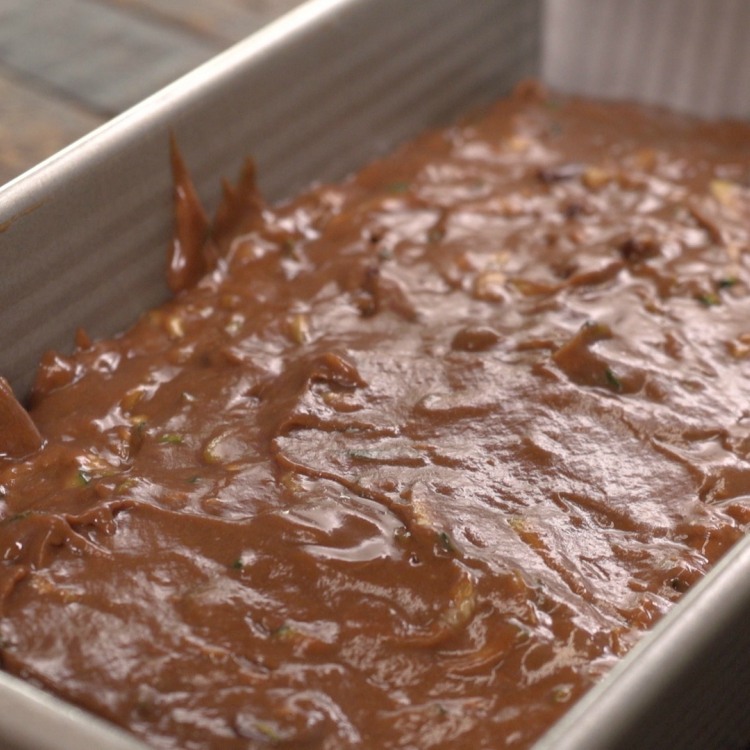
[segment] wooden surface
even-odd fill
[[[0,0],[0,183],[4,183],[112,117],[298,4],[301,0]]]

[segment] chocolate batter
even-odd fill
[[[30,402],[32,423],[2,386],[0,577],[2,664],[7,669],[127,728],[157,748],[527,748],[653,624],[745,531],[750,521],[750,126],[701,122],[635,106],[564,99],[526,87],[482,116],[422,137],[340,185],[318,186],[285,206],[267,207],[254,190],[251,166],[210,224],[201,213],[185,172],[176,158],[179,226],[168,271],[176,297],[115,339],[93,342],[81,331],[72,357],[50,352],[42,361]]]

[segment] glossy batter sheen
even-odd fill
[[[209,229],[178,163],[178,230],[169,273],[177,297],[114,340],[93,342],[80,332],[74,355],[48,354],[41,365],[31,402],[32,426],[4,388],[0,591],[3,667],[130,729],[157,748],[526,748],[588,688],[742,535],[750,521],[750,268],[750,126],[705,124],[659,111],[548,96],[528,87],[481,116],[421,138],[340,185],[320,186],[282,207],[266,207],[254,192],[249,168]]]

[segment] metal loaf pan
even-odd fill
[[[313,181],[339,178],[426,126],[439,124],[505,93],[521,78],[538,74],[558,89],[655,101],[702,114],[750,117],[750,52],[743,43],[750,16],[750,6],[738,0],[546,0],[312,0],[149,99],[0,190],[0,316],[0,371],[22,396],[43,350],[69,349],[75,329],[82,325],[95,336],[112,334],[165,298],[164,259],[172,224],[168,141],[175,135],[207,206],[216,205],[222,176],[232,177],[245,155],[254,155],[263,192],[273,201],[288,196]],[[590,692],[537,744],[538,750],[640,748],[738,748],[750,745],[750,542],[739,543],[602,682]],[[141,743],[30,685],[0,672],[0,747],[9,750],[144,750]]]

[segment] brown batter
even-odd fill
[[[750,521],[750,268],[750,126],[710,125],[658,111],[545,96],[526,89],[480,118],[423,137],[341,185],[324,185],[281,207],[266,207],[253,191],[249,167],[211,227],[200,213],[178,160],[178,212],[182,217],[169,269],[176,298],[112,341],[91,342],[80,332],[74,356],[46,355],[32,397],[32,425],[2,387],[0,590],[3,667],[127,727],[157,748],[488,748],[528,746],[625,652],[743,533]]]

